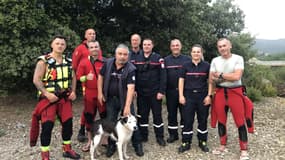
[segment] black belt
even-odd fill
[[[244,87],[244,85],[231,86],[227,87],[218,85],[216,85],[216,88],[221,88],[234,89]]]
[[[115,99],[113,98],[119,99],[119,96],[108,96],[108,99]]]
[[[196,93],[207,92],[207,89],[186,89],[187,92]]]

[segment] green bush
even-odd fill
[[[253,87],[247,87],[247,96],[253,101],[260,101],[262,97],[261,91]]]
[[[277,89],[275,88],[270,84],[266,84],[262,90],[262,95],[266,97],[273,97],[277,95]]]
[[[272,68],[272,70],[276,76],[276,78],[277,78],[279,83],[285,83],[285,67],[284,66],[282,67],[276,67]]]
[[[249,88],[250,88],[248,92],[248,96],[252,98],[252,100],[258,100],[263,96],[268,97],[272,97],[277,96],[277,89],[276,87],[280,79],[277,77],[276,72],[273,72],[271,67],[255,65],[246,65],[246,66],[243,79],[243,84],[244,84]]]

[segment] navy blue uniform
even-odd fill
[[[181,117],[180,126],[183,127],[183,121],[181,109],[181,105],[179,102],[178,84],[179,74],[181,72],[182,66],[184,63],[191,60],[189,56],[183,55],[176,56],[170,55],[168,55],[165,59],[165,64],[167,79],[166,94],[168,117],[168,129],[169,135],[176,137],[178,137],[178,131],[177,133],[178,128],[177,115],[177,110],[179,109]]]
[[[188,142],[191,144],[193,132],[193,125],[195,114],[197,112],[198,126],[198,130],[197,128],[198,133],[197,135],[199,140],[203,141],[207,141],[208,130],[207,129],[207,122],[209,110],[209,106],[204,106],[203,103],[204,98],[208,95],[208,82],[207,82],[209,75],[209,70],[210,66],[208,62],[202,61],[196,65],[191,61],[183,64],[181,75],[180,73],[180,78],[184,78],[184,95],[186,100],[186,104],[182,108],[182,115],[184,122],[184,126],[182,134],[182,142]]]
[[[136,58],[140,53],[144,52],[140,49],[138,52],[136,52],[132,50],[129,51],[130,58],[130,62],[134,64],[135,60],[136,62]]]
[[[136,56],[136,59],[134,63],[137,69],[136,74],[136,89],[138,97],[137,96],[138,108],[138,114],[142,116],[139,120],[139,125],[142,137],[145,140],[147,140],[148,134],[148,127],[149,115],[150,109],[152,109],[153,117],[153,124],[155,133],[157,138],[163,138],[163,124],[161,112],[162,108],[161,104],[162,100],[156,100],[157,93],[165,94],[166,78],[163,60],[159,54],[152,52],[149,57],[145,57],[143,52]]]

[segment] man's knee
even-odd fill
[[[247,137],[247,133],[246,126],[244,125],[240,126],[238,129],[239,135],[239,139],[244,142],[245,142],[249,139]]]
[[[43,123],[42,124],[41,140],[41,145],[44,146],[48,146],[50,144],[52,131],[54,124],[55,123],[51,121],[47,121]]]
[[[220,137],[221,135],[221,137],[225,135],[226,135],[226,126],[223,124],[219,122],[218,125],[218,132]]]
[[[73,133],[72,128],[72,118],[69,118],[68,120],[62,123],[62,129],[63,127],[62,134],[63,140],[70,140],[72,133]]]
[[[92,113],[85,112],[84,115],[85,118],[87,123],[90,124],[93,122],[94,115],[90,114]]]

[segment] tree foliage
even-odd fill
[[[155,50],[164,56],[169,54],[169,41],[175,37],[179,38],[183,44],[183,51],[188,54],[191,46],[196,43],[202,44],[206,52],[204,57],[209,61],[217,55],[216,48],[216,39],[222,36],[229,36],[235,33],[240,33],[244,27],[244,16],[241,10],[236,6],[232,5],[232,0],[217,0],[213,3],[209,0],[134,0],[86,0],[82,1],[76,0],[2,0],[0,3],[0,27],[1,31],[0,40],[1,44],[0,49],[1,59],[0,86],[2,90],[19,89],[23,89],[32,85],[31,81],[36,57],[40,55],[43,51],[48,51],[50,46],[49,42],[52,36],[56,34],[62,34],[68,37],[68,47],[67,52],[71,52],[82,39],[84,32],[87,28],[95,28],[97,32],[97,39],[99,40],[104,53],[112,53],[115,46],[119,43],[128,43],[131,34],[136,33],[141,34],[143,38],[153,38],[155,45]],[[247,54],[251,54],[248,50],[252,43],[252,38],[248,35],[241,35],[237,38],[233,38],[233,43],[237,52],[249,57]]]
[[[0,85],[1,90],[17,89],[25,89],[31,86],[32,73],[36,57],[40,55],[44,51],[49,50],[51,36],[58,34],[64,34],[72,40],[69,46],[74,46],[78,41],[78,37],[67,27],[61,25],[55,21],[49,18],[49,16],[45,14],[44,9],[37,6],[35,0],[23,0],[21,1],[15,0],[0,1],[0,26],[1,30],[0,41],[1,44],[0,49],[1,62]]]

